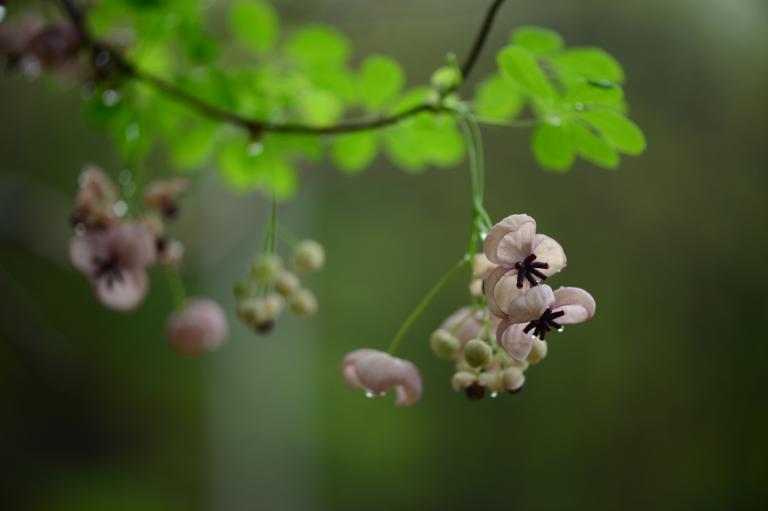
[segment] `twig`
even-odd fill
[[[178,87],[169,81],[136,67],[116,50],[93,36],[88,27],[84,11],[74,0],[58,0],[86,46],[90,49],[95,59],[103,52],[110,62],[125,76],[147,83],[162,93],[195,110],[205,117],[235,125],[245,129],[254,137],[266,132],[289,134],[334,134],[370,130],[385,127],[424,112],[438,113],[447,109],[431,103],[424,103],[390,116],[348,121],[330,126],[314,126],[302,124],[278,123],[260,119],[251,119],[213,105]],[[470,74],[485,44],[494,19],[504,0],[494,0],[488,10],[466,61],[461,67],[463,80]]]

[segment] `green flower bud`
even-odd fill
[[[254,328],[262,329],[264,325],[271,323],[278,317],[282,310],[283,304],[282,298],[275,294],[271,293],[264,298],[253,298],[242,301],[238,305],[237,311],[239,316],[245,323]]]
[[[464,354],[464,359],[471,367],[476,368],[485,367],[492,361],[493,355],[490,345],[481,339],[472,339],[466,344]]]
[[[317,299],[312,292],[306,289],[299,289],[289,298],[289,306],[291,311],[298,316],[306,317],[316,314],[318,307]]]
[[[283,296],[287,298],[299,289],[300,285],[299,278],[293,273],[287,270],[283,270],[279,272],[274,281],[274,286],[276,291]]]
[[[459,70],[452,66],[445,66],[436,70],[431,77],[431,85],[438,91],[443,92],[458,86],[461,81],[461,74]]]
[[[437,329],[432,335],[430,339],[430,345],[433,352],[439,357],[447,359],[452,359],[460,347],[460,340],[448,331],[443,329]]]
[[[536,339],[530,352],[526,360],[531,364],[536,364],[545,358],[547,354],[548,350],[548,346],[547,342],[539,339]]]
[[[483,386],[494,392],[498,391],[502,386],[502,376],[500,372],[496,370],[492,370],[481,373],[478,377],[478,383]]]
[[[260,284],[271,284],[283,268],[283,263],[280,257],[276,255],[264,255],[255,259],[251,266],[251,275],[256,282]]]
[[[309,271],[315,271],[321,269],[325,263],[325,252],[323,246],[318,242],[311,240],[303,240],[295,246],[293,257],[293,265],[296,270],[300,272]]]
[[[525,382],[525,377],[522,369],[515,367],[509,367],[502,372],[502,384],[505,389],[512,392],[522,389]]]
[[[471,385],[477,381],[477,377],[474,373],[466,371],[459,371],[453,375],[451,382],[452,388],[456,391],[460,390]]]
[[[233,285],[233,290],[235,297],[239,300],[244,300],[251,297],[253,292],[253,284],[251,280],[244,279],[237,282]]]

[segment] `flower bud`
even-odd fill
[[[548,350],[548,346],[547,342],[539,339],[536,339],[530,352],[526,360],[531,364],[536,364],[545,358],[547,354]]]
[[[317,300],[312,292],[306,289],[299,289],[289,298],[289,305],[290,309],[295,315],[304,317],[313,315],[317,312],[318,308]]]
[[[469,286],[469,292],[471,297],[478,298],[483,296],[483,282],[481,278],[477,278],[472,280]]]
[[[300,272],[309,271],[315,271],[321,269],[325,263],[325,252],[323,246],[318,242],[311,240],[304,240],[297,244],[294,250],[293,259],[293,265],[296,270]]]
[[[453,375],[451,382],[452,387],[456,391],[460,390],[471,385],[477,381],[477,377],[474,373],[466,371],[459,371]]]
[[[460,348],[460,341],[455,336],[445,329],[437,329],[432,335],[430,339],[430,345],[433,352],[439,357],[447,359],[452,359]]]
[[[279,256],[275,255],[263,255],[254,260],[251,266],[251,275],[256,282],[260,284],[269,284],[273,282],[283,267],[283,263]]]
[[[513,392],[521,390],[525,382],[525,377],[523,372],[520,368],[514,367],[509,367],[503,371],[501,376],[502,378],[503,387],[508,391]]]
[[[271,330],[271,325],[281,312],[283,304],[281,297],[275,294],[270,294],[263,298],[254,298],[245,300],[239,303],[237,312],[241,319],[247,324],[252,327],[262,331],[269,325]]]
[[[240,301],[246,300],[252,296],[253,292],[253,281],[246,279],[244,279],[237,282],[233,285],[233,292],[236,298]]]
[[[300,288],[300,282],[297,276],[293,273],[286,270],[282,270],[277,275],[274,281],[275,290],[284,297],[288,298]]]
[[[486,366],[491,362],[493,354],[490,345],[481,339],[472,339],[466,344],[464,354],[465,361],[473,368],[478,368]]]
[[[502,388],[503,383],[502,379],[502,375],[499,371],[495,370],[491,370],[481,373],[478,377],[478,383],[483,386],[486,387],[492,391],[497,391]]]

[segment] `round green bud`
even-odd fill
[[[443,329],[437,329],[432,335],[430,339],[430,345],[433,352],[439,357],[447,359],[452,359],[460,347],[460,340],[448,331]]]
[[[244,300],[252,296],[253,288],[253,284],[251,280],[244,279],[237,282],[233,285],[233,292],[237,300]]]
[[[502,375],[499,371],[495,370],[491,370],[481,373],[478,377],[478,383],[492,391],[497,391],[501,388],[502,384]]]
[[[261,256],[254,260],[251,266],[251,275],[256,282],[260,284],[271,284],[283,268],[283,262],[279,256],[270,254]]]
[[[477,381],[477,377],[474,373],[466,371],[459,371],[454,374],[451,381],[452,388],[456,391],[460,390],[471,385]]]
[[[316,298],[312,292],[306,289],[300,289],[292,294],[289,300],[289,305],[290,309],[295,315],[304,317],[314,315],[318,309],[318,303]]]
[[[276,294],[271,293],[265,297],[248,299],[240,302],[237,309],[238,315],[244,322],[250,326],[259,329],[264,325],[274,321],[282,311],[283,303],[282,299]]]
[[[509,391],[515,391],[521,389],[525,382],[525,377],[522,369],[515,367],[509,367],[502,372],[502,383],[504,388]]]
[[[296,245],[293,255],[293,265],[296,270],[300,272],[309,271],[315,271],[321,269],[325,263],[325,252],[323,246],[318,242],[311,240],[303,240]]]
[[[536,339],[530,352],[526,360],[531,364],[536,364],[542,360],[546,357],[548,351],[548,347],[547,342],[539,339]]]
[[[438,91],[442,92],[450,90],[458,86],[461,81],[461,73],[457,68],[450,66],[445,66],[436,70],[431,77],[431,85]]]
[[[492,361],[493,355],[490,345],[481,339],[472,339],[466,344],[464,354],[464,359],[471,367],[476,368],[485,367]]]
[[[275,290],[284,297],[288,298],[299,289],[300,285],[299,278],[293,273],[286,270],[282,270],[277,275],[274,281]]]

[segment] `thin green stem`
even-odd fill
[[[390,355],[394,355],[411,327],[424,311],[434,298],[447,283],[471,261],[468,257],[464,257],[442,276],[411,313],[399,329],[389,346],[387,351]]]
[[[184,284],[177,270],[167,264],[164,268],[166,280],[176,309],[181,309],[185,306],[187,298]]]

